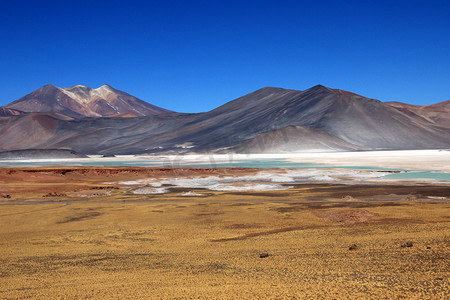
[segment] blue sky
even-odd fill
[[[132,1],[12,1],[0,0],[0,106],[13,101],[48,83],[61,87],[67,87],[80,84],[96,88],[106,83],[153,104],[181,112],[197,112],[209,110],[262,87],[271,86],[302,90],[318,84],[347,90],[384,101],[399,101],[424,105],[450,99],[450,1],[263,1]]]

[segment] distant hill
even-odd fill
[[[25,112],[48,112],[59,113],[73,118],[94,117],[99,117],[111,115],[132,114],[136,116],[148,116],[163,113],[167,113],[171,111],[152,105],[126,93],[115,89],[108,85],[104,85],[96,89],[91,88],[86,86],[78,85],[68,88],[60,88],[49,84],[7,105],[3,106],[3,109],[10,109]]]
[[[266,87],[227,103],[211,111],[197,114],[170,113],[154,114],[137,118],[135,113],[103,113],[106,117],[70,119],[57,114],[38,113],[0,118],[0,150],[48,148],[64,148],[87,154],[107,154],[182,153],[229,152],[250,153],[273,152],[370,150],[391,149],[435,149],[450,148],[449,101],[427,106],[417,106],[401,103],[385,103],[350,92],[318,85],[304,91]]]
[[[408,115],[414,117],[419,117],[424,119],[424,121],[429,122],[439,127],[450,128],[450,100],[430,105],[418,106],[420,105],[414,105],[398,102],[385,102],[390,106],[391,106]]]

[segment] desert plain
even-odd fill
[[[130,167],[41,166],[37,167],[0,167],[0,299],[36,298],[41,299],[123,298],[158,299],[388,299],[449,299],[450,292],[450,183],[426,180],[395,180],[377,181],[346,178],[341,181],[271,182],[288,171],[281,169],[271,169],[192,167]],[[421,167],[448,170],[449,151],[429,157],[399,154],[392,163],[376,155],[371,159],[364,155],[364,164],[407,168]],[[213,188],[191,183],[192,178],[217,180]],[[343,160],[329,155],[328,160]],[[252,185],[264,188],[252,190]]]

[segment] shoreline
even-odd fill
[[[314,202],[320,199],[332,199],[332,202],[339,202],[342,197],[350,196],[350,201],[401,201],[446,202],[450,200],[450,182],[435,182],[431,180],[399,180],[382,178],[392,174],[397,175],[397,171],[347,170],[327,169],[318,170],[310,169],[293,169],[207,168],[113,167],[46,167],[44,168],[0,168],[0,204],[28,203],[121,202],[198,202],[261,201],[265,202],[302,201]]]

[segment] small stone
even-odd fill
[[[356,244],[352,244],[349,248],[350,251],[358,249],[358,246]]]
[[[426,249],[431,249],[431,247],[429,246],[427,246]]]
[[[269,254],[267,253],[261,253],[259,257],[261,258],[265,258],[269,256]]]
[[[401,245],[401,247],[412,247],[413,246],[413,242],[409,241],[410,242],[406,242],[406,243]]]

